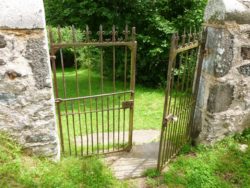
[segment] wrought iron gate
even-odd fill
[[[133,116],[134,112],[135,73],[136,59],[136,53],[137,43],[135,37],[135,28],[132,28],[132,32],[129,31],[127,25],[122,34],[118,33],[114,25],[111,32],[104,32],[101,25],[97,34],[92,33],[87,26],[85,31],[82,32],[72,27],[70,37],[62,34],[62,29],[52,30],[49,31],[51,60],[53,73],[53,78],[55,94],[55,99],[59,129],[61,148],[62,153],[68,155],[76,155],[85,156],[123,151],[129,151],[132,146]],[[72,60],[74,64],[74,68],[67,68],[66,64]]]
[[[158,170],[161,170],[167,162],[171,159],[177,154],[184,144],[186,144],[190,137],[190,132],[191,134],[193,126],[193,121],[192,119],[194,111],[194,106],[196,101],[197,89],[199,84],[199,80],[201,68],[201,63],[197,63],[197,59],[200,45],[200,33],[192,33],[191,31],[187,35],[185,31],[180,37],[177,33],[172,36],[167,78],[167,84],[165,94],[165,99],[163,117],[161,134],[159,151],[158,158]]]

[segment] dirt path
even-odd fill
[[[105,158],[105,161],[110,167],[113,171],[115,175],[118,179],[126,179],[133,178],[142,177],[146,169],[151,168],[155,168],[157,164],[158,151],[159,147],[159,143],[160,131],[152,130],[141,130],[139,131],[134,131],[133,137],[134,143],[133,149],[129,152],[124,152],[116,154],[114,154]]]

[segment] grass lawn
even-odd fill
[[[189,146],[184,147],[181,152],[173,162],[169,166],[169,172],[164,173],[162,177],[154,178],[159,175],[154,170],[150,170],[146,172],[148,184],[152,187],[157,187],[160,185],[166,186],[172,188],[180,187],[187,188],[234,188],[232,187],[249,188],[250,186],[250,128],[241,135],[237,135],[233,137],[229,137],[218,143],[213,146],[207,147],[200,145],[194,148]],[[240,144],[244,144],[249,147],[244,152],[240,150]]]
[[[114,150],[120,150],[116,147],[125,148],[128,142],[128,136],[124,136],[123,132],[129,130],[129,109],[120,109],[122,102],[130,100],[130,93],[113,96],[81,100],[70,101],[66,103],[62,102],[60,105],[62,117],[61,119],[62,123],[65,149],[66,153],[84,153],[88,155],[89,152],[94,153],[100,149],[103,151],[110,147]],[[135,94],[135,100],[134,107],[135,111],[134,116],[134,130],[149,129],[160,130],[162,122],[164,99],[165,98],[164,89],[154,89],[136,85]],[[76,70],[73,68],[67,68],[64,72],[64,78],[61,69],[57,70],[57,78],[59,98],[73,98],[80,96],[88,96],[101,94],[101,77],[96,73],[82,68],[77,70],[78,83],[76,80]],[[109,78],[104,78],[104,89],[103,93],[113,93],[113,83]],[[178,107],[178,103],[184,100],[179,100],[180,96],[186,97],[185,92],[181,93],[177,93],[173,91],[172,95],[177,96],[176,100],[172,100],[172,106]],[[116,81],[116,92],[124,91],[124,83],[120,81]],[[106,142],[102,133],[108,133],[109,140]],[[185,122],[181,122],[183,126],[186,126]],[[127,83],[127,90],[129,90],[129,84]],[[77,84],[79,88],[79,92],[77,89]],[[64,95],[66,92],[66,97]],[[185,134],[184,132],[180,134]]]
[[[178,187],[185,188],[232,188],[236,187],[245,188],[249,188],[250,182],[250,129],[241,135],[237,135],[233,137],[229,137],[218,143],[213,146],[207,147],[200,145],[194,148],[188,146],[184,147],[178,156],[169,166],[169,171],[160,176],[160,174],[154,170],[149,170],[144,173],[147,177],[146,181],[148,188],[167,187],[174,188]],[[0,134],[0,187],[7,188],[17,187],[26,188],[46,187],[47,188],[77,188],[81,187],[88,188],[135,188],[130,181],[120,181],[115,178],[107,167],[102,162],[100,159],[94,157],[85,159],[81,159],[73,157],[63,158],[60,162],[56,163],[43,159],[27,156],[15,142],[11,141],[5,134]],[[249,147],[244,151],[239,150],[239,144],[244,144]]]
[[[164,89],[155,89],[147,88],[137,85],[136,84],[135,99],[135,106],[134,125],[134,129],[160,129],[161,125],[163,109],[164,99]],[[76,89],[75,68],[66,68],[65,71],[65,79],[67,94],[67,98],[76,97]],[[84,69],[79,69],[78,74],[79,96],[89,96],[89,89],[88,70]],[[100,94],[100,84],[101,80],[99,75],[91,71],[91,94],[93,95]],[[63,98],[63,82],[62,71],[58,69],[57,73],[57,77],[59,92],[59,96]],[[104,78],[104,93],[108,93],[112,92],[113,85],[111,80]],[[124,90],[123,82],[117,80],[116,85],[116,91],[118,92]],[[92,108],[95,108],[95,101],[92,101],[93,104]],[[89,107],[90,103],[86,103],[87,107]],[[127,85],[127,90],[129,90],[128,83]],[[110,99],[110,103],[112,103],[112,99]],[[100,106],[100,102],[99,100],[98,106]]]
[[[72,153],[78,154],[82,153],[86,154],[99,152],[99,150],[103,151],[109,149],[116,151],[117,150],[125,149],[128,142],[128,135],[124,133],[129,130],[129,121],[130,109],[121,109],[122,101],[130,101],[130,93],[113,96],[94,98],[64,102],[60,103],[62,127],[64,140],[65,154]],[[164,100],[164,89],[151,89],[136,85],[134,111],[134,130],[147,129],[155,129],[160,130],[161,126]],[[57,78],[59,98],[74,98],[80,96],[88,96],[101,94],[101,82],[100,75],[94,72],[90,72],[87,69],[78,69],[77,71],[78,83],[76,80],[76,70],[73,68],[67,68],[64,72],[64,78],[61,70],[57,70]],[[111,80],[107,78],[104,78],[104,89],[103,93],[113,93],[113,84]],[[120,81],[115,81],[116,92],[124,91],[124,83]],[[129,84],[127,83],[126,91],[129,91]],[[79,96],[78,94],[77,83],[79,87]],[[104,137],[103,133],[109,134]],[[64,92],[66,93],[66,97],[64,96]],[[89,72],[91,75],[89,78]]]
[[[12,141],[4,134],[0,134],[0,188],[11,188],[15,187],[22,188],[42,188],[40,187],[49,188],[107,188],[120,187],[124,188],[128,185],[115,179],[109,169],[104,165],[100,159],[96,158],[80,159],[73,157],[67,158],[63,158],[60,162],[56,163],[43,159],[28,156],[21,152],[21,148],[17,144]]]

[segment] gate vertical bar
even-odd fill
[[[165,147],[165,143],[164,141],[166,136],[166,134],[164,138],[165,131],[164,131],[167,127],[166,116],[167,108],[168,106],[170,93],[171,83],[172,67],[175,59],[176,57],[176,48],[175,33],[172,37],[171,42],[171,46],[169,59],[169,63],[167,67],[168,68],[167,79],[167,84],[165,92],[165,98],[163,114],[162,126],[159,149],[158,158],[158,160],[157,169],[160,170],[162,166],[162,155],[165,153],[162,151]],[[163,146],[164,144],[164,148]]]
[[[55,58],[56,60],[55,52],[53,46],[53,34],[51,28],[49,29],[50,45],[50,52],[52,67],[54,82],[54,89],[56,98],[59,98],[58,87],[57,83],[56,70],[56,65]],[[61,115],[60,103],[57,100],[56,102],[57,111],[58,115],[58,119],[60,135],[61,141],[60,139],[62,153],[66,152],[65,151],[64,146],[64,142],[62,126]]]
[[[60,48],[60,56],[61,62],[62,74],[63,88],[64,98],[68,97],[67,96],[66,87],[65,75],[64,64],[64,60],[62,48]],[[66,122],[67,130],[68,142],[69,152],[71,156],[71,145],[70,134],[69,123],[69,119],[67,115],[66,117]],[[62,41],[62,37],[61,30],[60,26],[58,26],[58,39],[60,44]],[[66,100],[64,103],[65,112],[68,113],[68,108]]]
[[[113,47],[113,91],[115,94],[116,90],[116,49],[114,45]],[[113,152],[115,149],[115,95],[113,95]],[[116,32],[115,27],[113,24],[112,31],[112,42],[115,42],[116,40]]]
[[[134,101],[135,91],[135,78],[136,60],[137,43],[136,40],[136,30],[134,26],[132,29],[132,37],[133,45],[131,47],[131,74],[130,87],[131,93],[130,100]],[[129,127],[129,136],[128,147],[127,151],[130,151],[132,148],[133,130],[133,126],[134,110],[134,103],[131,108],[130,106],[130,110]]]

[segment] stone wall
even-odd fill
[[[0,3],[0,130],[8,133],[21,144],[28,153],[58,159],[60,154],[56,126],[52,87],[52,83],[47,40],[43,2],[42,0],[1,0]]]
[[[250,126],[250,0],[210,0],[208,3],[205,14],[205,23],[207,32],[206,45],[206,53],[203,60],[203,65],[195,116],[196,134],[194,134],[199,142],[210,143],[220,140],[226,136],[241,131]]]

